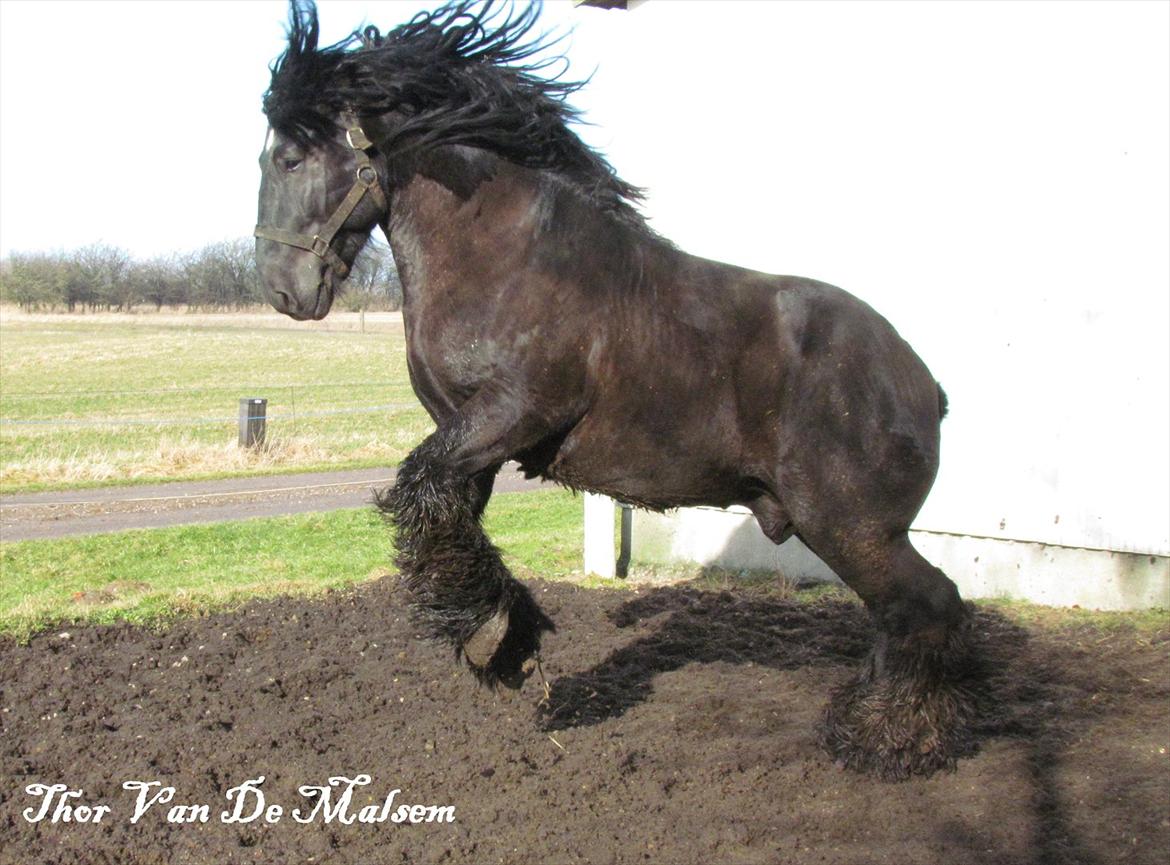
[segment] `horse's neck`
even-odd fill
[[[485,284],[491,281],[498,261],[511,256],[532,237],[538,226],[539,177],[486,154],[464,148],[445,148],[430,159],[394,190],[386,233],[399,269],[407,312],[431,296],[445,292],[456,285]]]
[[[465,301],[472,292],[477,303],[493,303],[493,292],[503,291],[526,271],[551,272],[558,281],[591,279],[598,268],[614,271],[606,257],[622,256],[624,266],[640,244],[636,231],[624,228],[560,180],[538,170],[519,167],[490,154],[468,148],[442,148],[394,190],[387,233],[403,284],[404,311],[408,318],[425,313],[427,309]]]

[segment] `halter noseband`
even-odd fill
[[[349,192],[318,233],[312,236],[291,232],[280,228],[256,225],[253,236],[274,241],[309,251],[331,266],[340,278],[345,278],[350,269],[330,246],[334,237],[368,191],[381,209],[386,209],[387,202],[379,182],[377,172],[367,152],[375,148],[356,121],[349,125],[346,134],[347,143],[354,150],[358,165],[355,174],[355,181]]]

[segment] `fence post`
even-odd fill
[[[586,575],[595,575],[605,578],[614,578],[616,574],[616,560],[614,548],[614,528],[615,502],[609,497],[587,492],[584,496],[584,568]]]
[[[240,398],[239,403],[239,434],[238,443],[240,447],[250,448],[264,444],[266,428],[266,408],[267,400],[263,398]]]

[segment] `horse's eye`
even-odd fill
[[[287,173],[291,173],[296,171],[302,163],[302,159],[295,157],[287,157],[280,160],[279,164],[282,170]]]

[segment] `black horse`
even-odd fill
[[[839,762],[892,779],[952,766],[973,748],[967,610],[953,583],[912,548],[907,533],[936,476],[945,395],[926,367],[883,317],[841,289],[808,279],[768,275],[687,255],[651,230],[634,206],[641,195],[568,128],[576,115],[564,98],[581,85],[545,75],[548,41],[531,36],[540,8],[454,2],[383,34],[372,26],[335,45],[319,47],[316,9],[293,0],[287,51],[275,62],[264,106],[271,128],[261,159],[257,260],[267,296],[276,309],[300,321],[326,316],[338,285],[376,225],[387,235],[401,276],[410,377],[415,392],[438,426],[400,465],[396,482],[378,501],[396,527],[397,566],[422,624],[456,650],[483,683],[521,685],[551,621],[507,569],[479,523],[501,463],[514,458],[527,473],[652,509],[694,505],[746,505],[775,544],[796,534],[862,597],[874,619],[879,637],[865,668],[830,700],[821,740]]]

